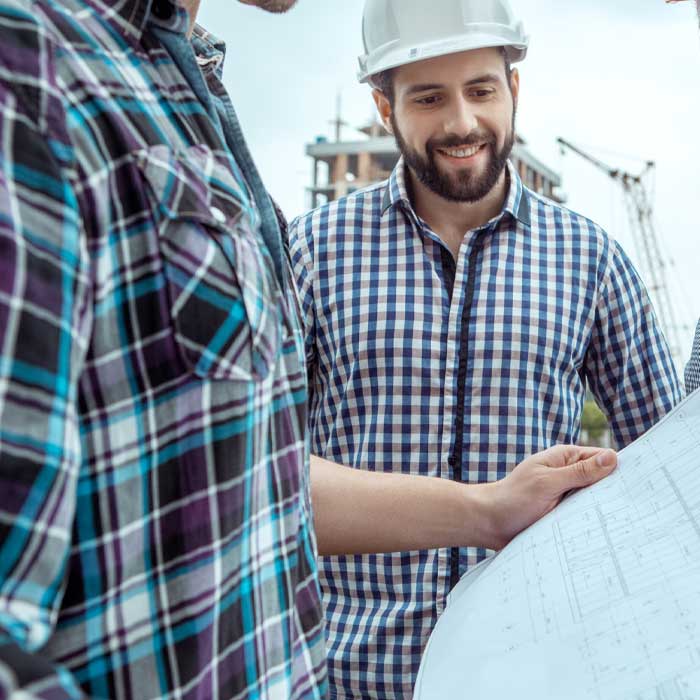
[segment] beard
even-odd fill
[[[504,170],[514,144],[515,111],[514,110],[511,128],[500,151],[497,151],[497,138],[492,132],[485,130],[474,131],[466,137],[455,134],[439,139],[431,138],[426,143],[424,156],[407,144],[397,125],[394,114],[390,116],[397,144],[406,164],[410,167],[420,182],[437,195],[448,201],[473,203],[481,200],[494,188]],[[483,143],[489,154],[486,166],[480,174],[476,174],[470,168],[466,168],[453,175],[441,170],[436,159],[437,149],[471,146]]]

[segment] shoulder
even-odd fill
[[[12,96],[19,102],[22,113],[27,117],[34,120],[41,130],[61,116],[58,105],[62,104],[63,96],[57,81],[56,58],[57,52],[56,25],[51,16],[59,11],[45,3],[28,0],[0,0],[0,85],[5,96]]]
[[[616,253],[620,248],[614,237],[595,221],[565,206],[531,190],[523,188],[524,195],[528,198],[531,226],[548,236],[560,237],[575,245],[583,246],[598,256],[607,257]]]
[[[2,65],[12,67],[18,75],[27,74],[40,70],[41,66],[37,64],[36,57],[52,53],[56,42],[56,17],[59,13],[57,8],[37,0],[0,0],[0,61]]]
[[[623,284],[639,293],[643,286],[639,273],[634,264],[618,240],[594,221],[562,205],[526,189],[530,204],[531,226],[542,229],[544,237],[557,239],[557,245],[561,245],[568,250],[568,258],[576,265],[585,270],[596,270],[596,277],[603,288],[611,284]]]
[[[49,34],[48,29],[42,19],[41,11],[37,12],[35,3],[24,0],[1,0],[0,5],[0,64],[5,69],[3,77],[5,81],[31,74],[41,68],[37,63],[36,57],[46,53]],[[12,70],[12,74],[7,74],[7,69]]]
[[[382,181],[358,190],[346,196],[322,205],[294,219],[290,225],[290,241],[300,238],[305,239],[309,242],[322,231],[324,236],[337,231],[339,227],[345,228],[349,221],[361,228],[375,225],[378,221],[381,214],[383,197],[387,186],[387,181]]]

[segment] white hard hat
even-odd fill
[[[462,51],[491,47],[504,47],[512,63],[525,59],[529,40],[522,22],[517,20],[507,0],[366,0],[363,15],[363,38],[365,54],[359,58],[360,69],[358,75],[359,82],[368,82],[373,75],[385,70],[410,63]]]

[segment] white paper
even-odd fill
[[[415,690],[415,700],[445,700],[453,698],[540,700],[700,700],[700,390],[689,397],[651,431],[620,453],[618,469],[607,479],[570,497],[551,513],[514,539],[504,550],[466,576],[454,590],[425,650]]]

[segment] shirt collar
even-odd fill
[[[214,70],[221,79],[226,51],[226,46],[224,42],[214,35],[210,33],[199,25],[195,24],[192,36],[192,44],[200,67],[203,71]]]
[[[400,205],[406,206],[412,210],[410,199],[408,192],[406,180],[406,168],[403,156],[401,156],[389,178],[384,193],[382,203],[382,216],[391,208]]]
[[[109,7],[105,6],[101,0],[86,0],[109,21],[118,25],[124,33],[140,40],[142,33],[149,24],[177,33],[186,33],[190,25],[190,16],[186,9],[176,0],[124,0]],[[225,54],[225,43],[199,25],[195,24],[191,39],[198,62],[203,69],[211,67],[220,72],[222,70]]]
[[[509,189],[501,215],[508,213],[527,227],[531,226],[530,209],[528,194],[516,169],[512,163],[508,160],[507,165],[509,177]]]
[[[507,167],[509,178],[509,190],[502,211],[495,219],[500,219],[507,213],[527,227],[531,226],[530,208],[527,194],[520,177],[512,163],[508,160]],[[383,196],[381,213],[382,217],[390,208],[398,206],[408,207],[410,211],[413,211],[406,180],[406,169],[403,157],[401,157],[389,178]]]

